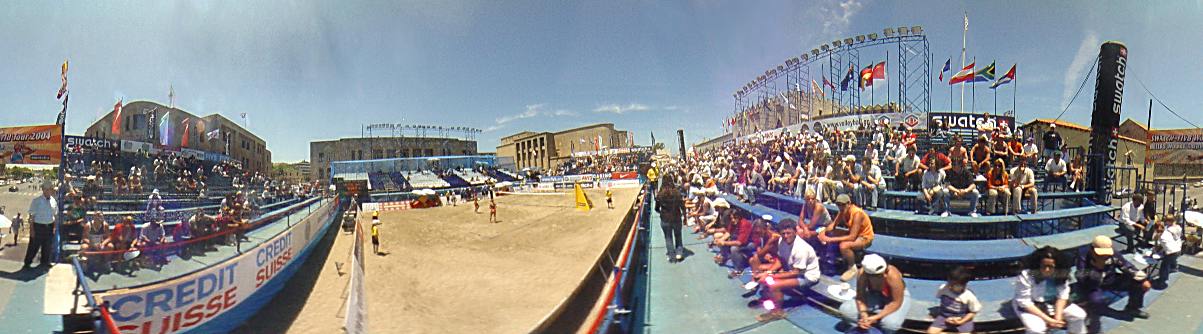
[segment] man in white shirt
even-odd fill
[[[1146,228],[1143,212],[1144,199],[1142,194],[1136,193],[1132,195],[1130,201],[1122,205],[1119,219],[1122,224],[1120,225],[1121,233],[1125,235],[1126,242],[1129,252],[1135,253],[1137,247],[1134,247],[1136,240],[1143,240],[1140,235]]]
[[[865,166],[862,170],[863,174],[860,180],[861,184],[860,189],[861,193],[860,196],[868,209],[877,209],[879,202],[879,197],[885,192],[885,182],[882,176],[882,172],[876,160],[865,157],[863,166]]]
[[[1062,153],[1059,151],[1054,151],[1052,156],[1045,165],[1046,173],[1044,188],[1045,192],[1049,190],[1051,185],[1059,185],[1063,188],[1067,181],[1066,176],[1068,170],[1066,161],[1062,157]]]
[[[754,274],[754,280],[758,282],[761,289],[762,299],[771,302],[774,307],[768,312],[757,316],[758,321],[767,321],[785,318],[785,312],[782,306],[783,302],[783,291],[790,290],[804,290],[808,287],[817,283],[820,278],[819,259],[814,249],[797,234],[801,232],[797,230],[798,226],[796,222],[791,219],[783,219],[779,226],[781,237],[777,247],[777,256],[782,262],[781,272],[774,273],[766,272]]]
[[[1028,163],[1027,159],[1019,159],[1019,165],[1010,171],[1010,183],[1013,199],[1012,204],[1016,212],[1022,212],[1022,200],[1025,195],[1031,197],[1032,200],[1031,213],[1036,213],[1038,205],[1038,196],[1035,184],[1034,171],[1027,167]]]
[[[1168,278],[1171,272],[1175,270],[1177,266],[1178,258],[1181,252],[1183,244],[1183,230],[1181,225],[1177,223],[1178,219],[1171,213],[1166,215],[1166,226],[1159,239],[1158,245],[1162,253],[1162,258],[1158,277],[1154,284],[1161,287],[1167,286]]]
[[[921,188],[917,195],[918,200],[927,206],[929,215],[934,215],[940,212],[947,216],[948,203],[947,198],[948,193],[945,187],[945,173],[943,169],[943,162],[938,159],[932,159],[932,165],[922,174]]]
[[[59,210],[55,197],[55,187],[53,181],[47,180],[41,186],[43,195],[32,199],[29,209],[29,221],[33,229],[24,260],[24,268],[29,268],[35,255],[40,252],[39,267],[51,265],[51,256],[53,240],[55,213]]]
[[[1023,146],[1023,159],[1029,159],[1032,163],[1036,163],[1039,156],[1039,148],[1035,142],[1034,137],[1028,137],[1025,144]]]

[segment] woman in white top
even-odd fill
[[[1069,282],[1069,272],[1072,261],[1050,245],[1034,251],[1026,260],[1026,269],[1021,272],[1014,283],[1015,293],[1012,305],[1026,329],[1026,333],[1045,333],[1054,328],[1065,328],[1070,333],[1086,333],[1085,323],[1086,313],[1082,308],[1069,302],[1070,287]]]

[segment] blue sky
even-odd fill
[[[997,59],[999,76],[1013,63],[1019,63],[1018,118],[1056,117],[1086,74],[1102,40],[1121,40],[1129,46],[1129,83],[1125,91],[1124,116],[1144,119],[1149,97],[1137,80],[1187,118],[1203,116],[1203,95],[1194,81],[1202,73],[1203,1],[1111,2],[976,2],[965,4],[934,1],[872,3],[850,0],[810,2],[660,1],[464,1],[330,2],[294,1],[237,3],[191,2],[38,2],[0,8],[0,108],[0,126],[51,123],[59,107],[53,96],[58,84],[58,66],[65,57],[71,59],[71,114],[68,133],[80,133],[118,99],[166,101],[169,84],[175,86],[177,106],[201,115],[220,113],[236,120],[239,113],[248,112],[250,129],[266,139],[276,161],[308,159],[308,141],[358,135],[361,124],[384,122],[484,128],[479,150],[493,152],[498,138],[523,130],[556,130],[597,122],[614,122],[618,128],[636,131],[636,141],[646,144],[652,130],[662,142],[684,127],[689,141],[720,135],[719,121],[733,112],[732,92],[761,72],[824,42],[902,25],[923,25],[930,39],[935,72],[947,57],[960,55],[962,12],[969,11],[968,54],[980,62]],[[1063,118],[1088,124],[1093,79]],[[1189,125],[1158,107],[1153,111],[1155,127],[1185,127]],[[932,109],[948,109],[948,86],[934,83]],[[991,106],[992,97],[984,86],[978,88],[978,110]],[[1001,90],[999,108],[1009,108],[1011,89]]]

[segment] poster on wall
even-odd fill
[[[1203,130],[1195,129],[1178,129],[1174,130],[1154,130],[1149,132],[1149,161],[1160,164],[1203,164]]]
[[[62,146],[62,134],[61,125],[40,125],[36,126],[6,127],[0,129],[0,161],[10,164],[25,164],[56,165],[60,163]]]

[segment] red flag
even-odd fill
[[[114,134],[120,134],[121,126],[121,122],[122,100],[118,99],[120,100],[114,105],[114,107],[111,132]]]
[[[975,62],[971,62],[970,64],[966,66],[960,71],[954,75],[948,80],[950,85],[968,81],[973,79],[975,77],[974,70]]]
[[[860,88],[862,89],[868,87],[872,85],[873,71],[873,66],[871,65],[861,70],[860,75]]]
[[[886,80],[886,62],[882,61],[873,67],[873,75],[872,79],[877,80]]]
[[[190,120],[189,118],[185,118],[183,122],[184,128],[182,135],[181,143],[180,146],[183,147],[187,147],[188,145],[189,134],[190,126]]]

